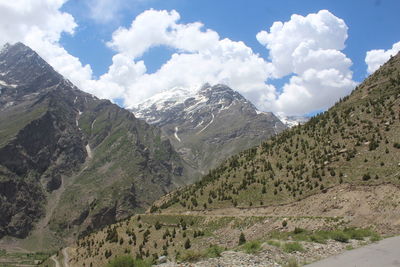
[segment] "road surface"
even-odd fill
[[[345,253],[322,260],[309,265],[304,265],[307,267],[338,267],[336,266],[345,267],[378,267],[382,266],[389,267],[400,266],[400,236],[388,238],[367,246],[345,252]]]

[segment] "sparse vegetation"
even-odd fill
[[[122,226],[117,227],[119,239],[124,238],[124,246],[131,240],[134,244],[128,251],[146,259],[153,258],[152,254],[165,255],[171,259],[175,257],[181,261],[195,261],[205,257],[218,256],[222,251],[221,247],[209,247],[210,244],[229,244],[227,248],[255,253],[260,250],[263,241],[274,247],[269,249],[286,253],[302,252],[309,245],[305,242],[316,242],[328,247],[331,243],[344,247],[356,244],[355,240],[363,242],[375,241],[379,239],[379,235],[370,229],[356,228],[346,228],[349,224],[340,212],[347,209],[346,203],[352,196],[345,198],[334,192],[342,192],[345,196],[353,187],[367,188],[400,183],[397,160],[400,156],[400,151],[397,146],[399,142],[397,131],[400,125],[400,95],[397,88],[388,84],[388,78],[379,80],[378,71],[354,91],[351,96],[346,97],[328,111],[317,115],[304,125],[292,128],[254,148],[246,150],[230,158],[223,164],[212,170],[194,185],[180,188],[155,204],[152,210],[156,213],[143,215],[138,227],[138,220],[131,219],[125,228],[136,234],[136,240],[121,230]],[[79,257],[96,257],[97,252],[113,248],[113,256],[122,253],[117,243],[107,242],[107,247],[101,243],[107,234],[107,229],[104,229],[92,246],[88,236],[78,250]],[[310,205],[321,203],[321,207],[312,210],[308,207],[292,216],[280,212],[280,205],[287,209],[298,204],[300,200]],[[390,208],[397,203],[395,189],[385,198],[379,199],[374,197],[370,190],[365,190],[373,200],[377,199],[386,207]],[[259,215],[257,211],[270,212],[271,206],[275,208],[273,217]],[[387,77],[398,74],[399,69],[384,72]],[[147,242],[144,242],[143,234],[147,229],[151,229]],[[337,213],[337,217],[327,217],[330,211]],[[232,216],[217,214],[220,208],[225,215],[232,211]],[[242,216],[248,213],[258,216]],[[329,204],[324,204],[320,199],[326,200]],[[298,262],[293,262],[291,266],[297,266]],[[253,231],[259,231],[256,238]],[[320,223],[314,224],[313,220]]]
[[[253,254],[257,252],[261,249],[261,242],[257,240],[253,240],[253,241],[248,242],[243,245],[243,249],[246,253],[251,254]]]
[[[140,259],[134,259],[130,256],[125,255],[123,256],[119,256],[110,261],[107,267],[149,267],[152,265],[151,264]]]
[[[243,245],[246,241],[246,240],[245,236],[243,232],[242,231],[239,237],[238,245]]]
[[[289,243],[285,243],[283,247],[284,251],[288,253],[297,252],[295,251],[300,251],[300,252],[304,251],[304,249],[302,245],[300,243],[296,242],[287,242]]]

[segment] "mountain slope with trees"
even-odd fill
[[[0,52],[0,229],[0,237],[9,236],[24,238],[30,234],[29,238],[33,240],[33,249],[56,246],[50,241],[43,240],[44,236],[51,236],[59,240],[77,233],[84,233],[100,227],[143,210],[159,197],[180,185],[188,183],[188,169],[167,139],[163,138],[159,129],[135,118],[133,114],[106,100],[101,100],[80,90],[64,78],[27,46],[18,43],[13,45],[6,45]]]
[[[178,190],[161,201],[153,210],[158,208],[176,211],[204,210],[234,207],[245,208],[289,203],[300,200],[315,194],[325,193],[329,189],[342,184],[359,185],[376,185],[388,183],[398,186],[400,182],[400,105],[400,54],[390,60],[361,84],[348,96],[341,100],[327,111],[312,118],[309,122],[285,131],[256,147],[232,157],[195,184]]]

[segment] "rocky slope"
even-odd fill
[[[156,95],[146,101],[133,110],[135,116],[161,128],[164,134],[169,137],[174,147],[191,166],[204,174],[211,168],[216,166],[228,157],[250,147],[257,145],[268,138],[282,131],[286,128],[276,116],[269,112],[259,112],[256,107],[237,92],[224,85],[211,86],[206,84],[197,91],[192,91],[180,88],[175,88]]]
[[[6,45],[0,52],[0,221],[0,238],[4,236],[25,237],[34,229],[32,238],[42,238],[47,235],[63,237],[92,230],[130,215],[149,206],[154,200],[177,186],[185,182],[185,166],[167,139],[163,138],[159,129],[135,118],[133,114],[105,100],[101,100],[80,90],[56,72],[32,50],[21,43]],[[41,244],[36,243],[35,248],[40,249]]]

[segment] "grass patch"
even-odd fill
[[[274,246],[278,248],[282,247],[281,246],[281,243],[279,241],[273,240],[268,240],[267,243],[269,245]]]
[[[285,265],[282,266],[287,267],[299,267],[299,265],[296,259],[295,258],[291,258]]]
[[[179,262],[194,262],[199,260],[202,258],[204,258],[204,253],[203,253],[199,251],[192,250],[188,250],[183,253],[184,254],[176,255],[178,256],[177,258]]]
[[[382,238],[379,234],[375,233],[370,237],[370,241],[372,242],[376,242],[382,240]]]
[[[344,230],[344,234],[345,232],[350,238],[351,239],[360,240],[364,240],[364,238],[371,236],[375,234],[372,230],[368,229],[349,228],[348,228]]]
[[[331,238],[334,240],[339,242],[346,243],[348,242],[350,238],[349,235],[342,231],[333,231],[331,234]]]
[[[151,263],[148,262],[140,259],[134,259],[130,256],[126,255],[122,256],[120,256],[113,259],[108,263],[107,267],[151,267]]]
[[[354,248],[352,245],[348,245],[344,248],[347,250],[353,250]]]
[[[298,251],[300,252],[304,251],[304,249],[302,245],[300,243],[296,242],[289,242],[284,244],[283,249],[285,252],[290,253]]]
[[[207,258],[213,258],[220,257],[222,252],[225,250],[223,248],[216,245],[213,245],[208,248],[207,247],[206,254],[205,252]]]
[[[261,242],[256,240],[251,241],[247,242],[243,245],[243,249],[246,253],[251,254],[257,253],[261,248]]]

